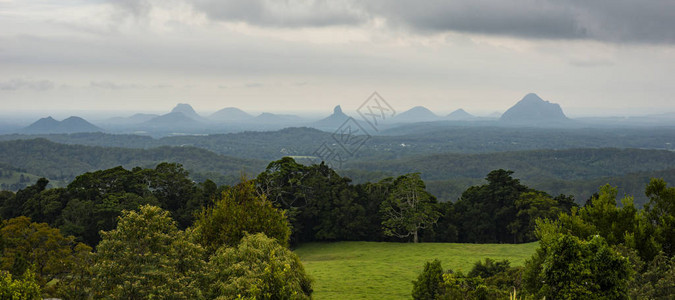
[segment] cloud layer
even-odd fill
[[[393,28],[405,28],[422,33],[449,31],[541,39],[585,39],[616,43],[675,43],[675,0],[596,0],[592,1],[570,0],[460,0],[456,1],[438,0],[417,1],[395,0],[353,1],[303,0],[272,1],[268,0],[234,0],[230,1],[208,0],[193,0],[193,6],[214,21],[240,22],[267,27],[317,27],[335,25],[358,25],[378,18],[384,20]],[[139,12],[136,7],[132,12]]]
[[[43,80],[25,79],[15,78],[0,83],[0,90],[11,91],[22,90],[26,90],[43,91],[52,89],[56,86],[52,81],[48,80]]]

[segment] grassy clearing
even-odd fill
[[[442,263],[443,268],[468,272],[476,261],[488,258],[509,260],[513,266],[522,265],[534,253],[537,243],[512,245],[506,244],[474,244],[428,243],[415,244],[407,243],[347,242],[313,243],[303,245],[294,250],[300,257],[307,271],[314,280],[314,299],[409,299],[413,281],[421,271],[425,262],[438,258]]]

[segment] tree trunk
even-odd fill
[[[418,230],[414,231],[413,235],[414,237],[414,243],[418,243],[418,231],[416,231]]]

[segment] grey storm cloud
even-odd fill
[[[265,26],[294,27],[319,27],[337,25],[353,25],[365,22],[368,18],[361,6],[349,1],[311,0],[288,0],[282,1],[274,0],[231,0],[227,1],[209,0],[193,0],[193,5],[212,19],[227,21],[238,21]]]
[[[390,0],[375,3],[368,9],[380,11],[388,20],[420,30],[437,31],[453,31],[535,38],[562,39],[586,39],[613,42],[665,43],[675,42],[675,1],[669,0],[597,0],[590,1],[572,0],[472,0],[450,1],[425,1],[420,3],[398,0]]]
[[[591,1],[573,0],[430,0],[424,1],[390,0],[355,1],[299,0],[272,1],[268,0],[191,0],[195,8],[204,12],[211,20],[226,21],[239,21],[265,27],[317,27],[335,25],[357,25],[380,16],[392,27],[405,27],[421,33],[450,31],[541,39],[583,39],[617,43],[675,43],[675,0],[595,0]]]
[[[56,86],[52,81],[46,80],[19,79],[11,79],[0,83],[0,90],[12,91],[25,89],[30,90],[39,91],[43,91],[52,89]]]

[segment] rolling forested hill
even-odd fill
[[[151,168],[161,162],[174,162],[181,163],[192,175],[193,180],[198,181],[205,178],[209,178],[221,184],[237,182],[241,172],[255,175],[266,167],[266,161],[228,157],[205,150],[193,147],[161,147],[149,149],[134,149],[60,144],[43,139],[34,139],[0,142],[0,163],[24,170],[29,173],[45,177],[52,180],[68,181],[85,172],[121,166],[129,169],[137,166]]]
[[[675,128],[578,128],[574,129],[489,127],[471,126],[443,126],[433,123],[412,124],[395,130],[389,130],[381,135],[374,135],[359,149],[354,158],[380,160],[401,158],[425,154],[448,153],[484,153],[548,149],[600,148],[675,149]],[[166,137],[158,139],[139,135],[120,135],[96,133],[40,135],[0,135],[0,140],[32,139],[39,137],[60,143],[96,146],[138,148],[149,148],[163,146],[191,146],[206,149],[223,155],[246,158],[268,160],[275,160],[285,156],[296,156],[311,155],[323,142],[336,143],[330,133],[310,128],[287,128],[276,131]]]

